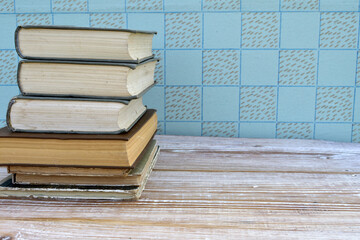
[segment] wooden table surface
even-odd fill
[[[160,157],[139,202],[68,201],[64,202],[54,201],[0,199],[0,237],[10,236],[14,239],[61,239],[65,238],[80,239],[109,239],[113,238],[142,239],[152,238],[163,239],[315,239],[360,239],[360,144],[342,143],[308,140],[235,139],[224,138],[165,136],[156,136],[162,149]],[[6,176],[4,169],[0,174]]]

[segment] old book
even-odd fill
[[[19,62],[18,69],[18,83],[20,90],[23,95],[45,96],[62,96],[100,98],[113,98],[130,99],[139,97],[154,84],[154,72],[157,59],[151,59],[139,64],[95,62],[54,61],[26,60]]]
[[[7,114],[7,124],[10,129],[15,132],[27,132],[80,133],[94,134],[103,133],[110,133],[115,134],[130,130],[130,129],[143,114],[147,110],[142,102],[142,98],[130,100],[131,101],[121,100],[89,99],[83,98],[65,98],[43,97],[17,96],[10,101]]]
[[[0,197],[4,198],[22,198],[41,199],[64,200],[69,199],[78,200],[105,200],[124,201],[135,200],[139,198],[145,187],[147,181],[151,173],[152,167],[146,172],[145,176],[139,186],[69,186],[65,185],[61,186],[47,185],[25,185],[12,183],[11,175],[0,181]],[[159,150],[155,156],[153,162],[155,163],[159,154]]]
[[[86,27],[43,26],[19,26],[15,32],[15,47],[20,57],[27,59],[41,59],[64,60],[108,61],[131,62],[140,62],[153,57],[152,52],[152,42],[153,36],[157,32],[140,31],[121,29],[90,28]]]
[[[155,140],[152,140],[144,151],[144,153],[141,159],[139,159],[134,168],[130,170],[129,174],[126,176],[119,176],[105,175],[99,176],[63,175],[59,175],[47,172],[46,171],[46,167],[42,167],[42,174],[26,173],[13,173],[13,183],[18,184],[48,185],[75,185],[98,186],[139,186],[143,180],[147,172],[155,165],[154,158],[155,155],[158,150],[158,147]]]
[[[0,129],[0,165],[6,165],[55,166],[88,167],[115,167],[119,168],[126,167],[131,167],[140,154],[153,136],[157,127],[157,116],[155,110],[148,110],[134,126],[129,132],[118,134],[65,134],[12,132],[7,128]]]

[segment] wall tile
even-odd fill
[[[359,1],[357,0],[348,0],[339,2],[339,0],[321,0],[320,6],[320,10],[323,11],[358,11],[359,7]]]
[[[6,119],[6,114],[9,101],[15,96],[19,94],[19,90],[17,86],[0,86],[0,97],[1,95],[0,102],[0,119]]]
[[[319,0],[281,0],[281,10],[286,11],[315,11],[319,10]]]
[[[347,50],[331,51],[323,50],[325,51],[320,51],[319,62],[319,79],[318,84],[324,86],[354,86],[355,82],[356,68],[357,54],[355,50],[351,51]]]
[[[321,14],[321,22],[320,45],[321,48],[357,48],[357,41],[358,33],[357,31],[359,23],[359,14],[352,12],[326,12]]]
[[[354,92],[353,88],[349,87],[319,87],[317,94],[316,119],[317,121],[330,122],[348,122],[352,121],[353,101],[353,97]]]
[[[48,0],[30,0],[32,1],[26,0],[15,0],[16,4],[15,3],[16,8],[17,9],[15,9],[17,13],[21,13],[38,12],[49,12],[51,11],[50,6],[50,1]]]
[[[220,137],[238,137],[238,123],[236,122],[204,122],[202,126],[202,134],[203,136]]]
[[[167,13],[166,16],[166,48],[201,48],[202,46],[201,42],[202,28],[202,19],[200,13]]]
[[[4,0],[0,1],[0,13],[13,13],[14,11],[14,0]]]
[[[85,27],[89,27],[89,14],[54,14],[54,24],[57,25],[65,25],[74,26]]]
[[[316,90],[315,87],[279,87],[278,110],[278,121],[291,122],[310,122],[314,121],[314,108],[316,93],[315,95]]]
[[[15,50],[0,50],[0,84],[17,84],[17,67],[18,63],[17,54]]]
[[[242,138],[275,138],[276,128],[276,124],[274,123],[245,123],[241,122],[240,125],[240,132],[239,136]]]
[[[277,48],[279,45],[279,39],[280,17],[279,13],[273,12],[250,12],[242,14],[242,48]]]
[[[125,10],[125,0],[89,0],[89,11],[94,12],[124,12]]]
[[[349,122],[349,124],[341,124],[333,123],[331,124],[316,124],[315,135],[315,139],[326,140],[344,142],[351,142],[352,126]]]
[[[245,121],[276,121],[276,102],[277,96],[276,87],[242,87],[240,95],[241,99],[240,106],[240,120]]]
[[[15,47],[14,44],[14,32],[16,28],[16,16],[12,14],[1,14],[0,17],[0,23],[1,21],[0,28],[0,49],[12,49]]]
[[[201,123],[199,122],[167,122],[166,125],[166,134],[169,135],[181,135],[196,136],[200,136],[201,134]]]
[[[241,85],[276,85],[278,80],[278,67],[279,55],[278,57],[279,52],[274,50],[256,50],[258,51],[250,50],[242,50],[241,69]],[[261,66],[261,71],[259,71],[259,66]]]
[[[166,87],[166,120],[178,120],[182,121],[191,120],[201,120],[201,87]]]
[[[360,124],[353,124],[352,138],[352,142],[359,143],[360,143]]]
[[[162,11],[163,9],[163,1],[161,0],[127,0],[127,11],[130,12],[135,12],[154,11]]]
[[[203,53],[203,84],[208,85],[239,85],[240,63],[240,52],[237,50],[205,50]]]
[[[158,120],[160,120],[160,121],[164,120],[164,87],[154,87],[148,91],[143,97],[143,103],[150,109],[156,109],[157,111]]]
[[[238,121],[239,117],[239,87],[204,87],[203,92],[203,121]]]
[[[52,4],[53,12],[83,12],[87,11],[88,6],[87,5],[87,0],[51,0],[53,1]]]
[[[202,54],[201,50],[194,50],[190,51],[184,50],[168,50],[166,53],[166,80],[168,85],[200,85],[202,77]]]
[[[204,13],[204,48],[240,48],[240,42],[241,28],[234,28],[233,26],[241,26],[241,13]],[[217,36],[221,36],[222,40],[220,42]]]
[[[163,122],[158,122],[157,130],[156,134],[159,135],[164,135],[165,133],[165,123]]]
[[[357,58],[357,67],[356,72],[357,70],[356,74],[357,74],[356,78],[357,76],[356,81],[356,86],[360,86],[360,53],[358,50],[357,55],[358,55]]]
[[[241,10],[244,11],[278,11],[279,9],[279,0],[241,0]]]
[[[153,50],[153,52],[155,56],[155,58],[158,58],[159,60],[156,64],[155,70],[154,77],[155,80],[157,85],[163,85],[164,83],[164,51],[162,50]]]
[[[280,85],[296,85],[307,86],[305,85],[311,86],[315,85],[317,76],[317,51],[311,50],[280,50],[280,59],[279,82]]]
[[[281,48],[317,48],[318,46],[319,27],[320,23],[320,17],[319,13],[282,13],[281,40]]]
[[[277,138],[284,139],[312,139],[313,137],[313,132],[314,126],[313,128],[313,123],[278,123],[277,126]]]
[[[0,120],[0,128],[2,128],[6,126],[6,120]]]
[[[236,11],[240,10],[240,0],[203,0],[203,9],[206,11]]]
[[[129,13],[128,16],[128,28],[131,29],[155,31],[157,32],[153,39],[153,48],[158,48],[156,49],[164,48],[164,14],[160,13]]]
[[[357,87],[356,90],[355,99],[354,103],[355,101],[354,112],[354,122],[359,122],[360,124],[360,88]]]
[[[92,13],[90,16],[90,21],[91,27],[110,28],[125,28],[126,26],[126,18],[125,14],[121,13]]]
[[[180,0],[182,1],[174,0],[163,0],[165,5],[165,10],[168,11],[201,11],[201,0]]]
[[[17,24],[20,25],[51,25],[52,23],[52,15],[50,14],[17,14]]]

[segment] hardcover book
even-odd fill
[[[157,116],[155,110],[147,110],[141,119],[133,126],[129,132],[118,134],[91,134],[51,133],[41,133],[13,132],[6,128],[0,129],[0,165],[5,165],[56,166],[81,167],[115,167],[119,168],[128,167],[132,167],[135,161],[145,148],[156,131],[157,125]]]
[[[83,27],[47,26],[20,26],[16,29],[15,36],[15,47],[18,53],[21,58],[30,59],[71,60],[101,61],[133,62],[138,63],[153,57],[152,50],[152,42],[153,36],[157,32],[139,31],[124,29],[93,28]]]

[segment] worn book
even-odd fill
[[[6,198],[44,199],[59,200],[104,200],[125,201],[129,201],[138,199],[143,191],[153,168],[149,168],[139,186],[73,186],[65,185],[35,185],[13,184],[11,175],[0,181],[0,198]],[[159,151],[157,151],[152,162],[155,163],[159,155]]]
[[[154,72],[157,59],[151,59],[139,64],[117,63],[100,62],[58,61],[24,60],[19,62],[17,78],[19,87],[22,95],[45,96],[79,97],[100,98],[127,99],[140,98],[154,83]]]
[[[151,140],[147,147],[145,148],[144,153],[141,158],[138,160],[133,169],[132,168],[126,176],[100,175],[102,176],[87,176],[75,175],[67,175],[57,174],[46,172],[47,167],[39,167],[42,173],[27,172],[23,173],[26,169],[26,165],[22,172],[16,172],[12,171],[13,183],[18,184],[48,185],[74,185],[97,186],[139,186],[149,169],[154,167],[155,163],[154,161],[154,157],[158,149],[158,147],[155,140]],[[64,167],[60,169],[60,173],[62,169],[67,169]],[[91,171],[89,169],[88,175]]]
[[[25,96],[19,95],[11,100],[8,107],[7,118],[7,124],[10,129],[15,132],[33,132],[56,133],[72,133],[95,134],[103,133],[110,134],[117,134],[125,131],[129,131],[130,129],[146,111],[146,107],[143,105],[142,98],[130,100],[96,99],[78,98],[37,97]]]
[[[80,27],[52,26],[19,26],[15,32],[15,47],[20,57],[26,59],[40,59],[63,60],[107,61],[128,62],[134,62],[138,63],[153,57],[152,50],[152,42],[153,36],[156,32],[121,29],[98,28]]]
[[[93,134],[47,133],[12,132],[7,128],[0,129],[0,165],[10,165],[51,166],[88,167],[115,167],[119,168],[126,167],[132,167],[134,163],[141,153],[145,148],[155,133],[157,128],[157,116],[155,110],[147,110],[138,122],[132,127],[130,131],[119,134]]]

